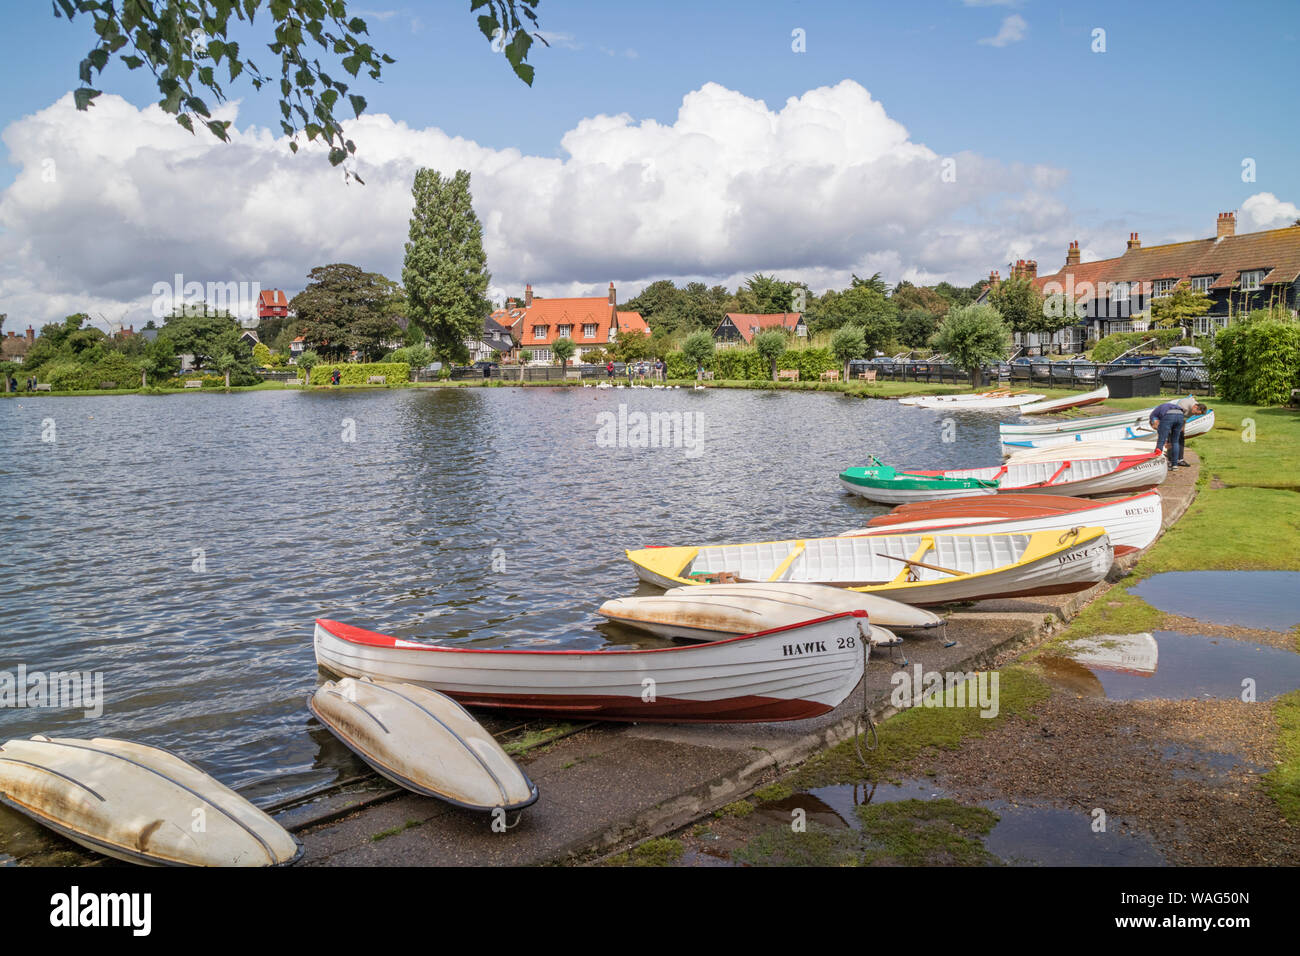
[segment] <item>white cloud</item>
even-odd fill
[[[1242,202],[1241,208],[1242,218],[1238,232],[1247,232],[1279,228],[1290,226],[1300,218],[1300,208],[1296,204],[1279,200],[1271,191],[1252,195]]]
[[[51,106],[11,124],[2,134],[19,174],[0,200],[0,301],[13,318],[43,322],[74,311],[132,312],[127,322],[147,320],[152,287],[179,274],[198,282],[258,281],[263,288],[301,289],[312,266],[343,261],[399,278],[415,170],[468,168],[496,288],[517,292],[528,281],[542,295],[600,293],[614,279],[623,298],[657,278],[697,278],[731,285],[756,270],[805,279],[816,291],[879,270],[890,280],[969,282],[1031,248],[1064,249],[1072,234],[1067,210],[1056,194],[1065,177],[1060,169],[1000,163],[968,152],[945,158],[918,142],[859,84],[846,81],[792,98],[777,109],[711,82],[685,96],[673,123],[601,115],[585,119],[563,135],[561,158],[488,148],[433,128],[416,129],[381,113],[347,124],[360,156],[356,168],[368,185],[347,185],[314,146],[291,155],[286,139],[263,128],[233,126],[231,144],[186,133],[154,105],[140,110],[114,95],[101,96],[89,114],[75,111],[70,93]],[[237,104],[230,104],[221,118],[236,119]]]
[[[1013,14],[1003,19],[999,32],[995,36],[979,39],[978,44],[996,47],[1004,47],[1023,39],[1027,30],[1028,25],[1024,18],[1017,14]]]

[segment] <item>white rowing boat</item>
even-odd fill
[[[960,411],[981,411],[1014,408],[1039,402],[1046,398],[1044,394],[1030,393],[1019,394],[999,392],[971,394],[905,397],[898,400],[900,404],[933,409],[946,409]]]
[[[1100,388],[1089,392],[1059,398],[1049,399],[1024,405],[1019,408],[1020,414],[1024,415],[1043,414],[1081,407],[1105,401],[1109,396],[1109,390],[1106,385]]]
[[[241,796],[176,755],[157,748],[115,739],[52,738],[40,734],[29,739],[13,739],[0,746],[0,801],[84,847],[117,859],[147,865],[225,866],[267,866],[293,863],[302,853],[302,844],[272,819]]]
[[[1060,459],[1066,451],[1072,460],[1125,457],[1136,455],[1147,455],[1153,450],[1152,445],[1136,440],[1117,440],[1095,441],[1089,440],[1075,443],[1038,448],[1034,447],[1015,449],[1007,459],[1007,464]]]
[[[1162,502],[1159,491],[1153,491],[1117,500],[1098,501],[1079,498],[1079,507],[1071,510],[1045,508],[1035,514],[1026,510],[1023,514],[992,516],[978,514],[968,517],[952,512],[916,516],[911,520],[877,526],[870,526],[846,532],[842,536],[875,536],[913,531],[958,531],[971,534],[990,534],[1057,530],[1061,531],[1078,526],[1105,527],[1116,556],[1147,548],[1158,536],[1162,527]]]
[[[317,664],[336,674],[416,684],[438,690],[467,705],[595,719],[659,722],[747,722],[804,719],[826,713],[841,703],[860,681],[869,649],[865,612],[845,612],[796,625],[722,640],[667,648],[583,650],[492,649],[438,645],[400,639],[325,619],[316,620],[314,642]]]
[[[598,613],[617,623],[669,639],[699,641],[709,641],[799,624],[826,615],[828,611],[753,595],[719,594],[691,595],[690,590],[673,589],[673,593],[657,596],[635,596],[608,600],[598,608]],[[894,643],[896,635],[871,623],[869,637],[873,645]]]
[[[739,582],[818,583],[883,595],[911,605],[933,606],[952,602],[1032,595],[1067,593],[1085,589],[1103,580],[1113,561],[1113,549],[1103,528],[1089,527],[1066,531],[977,535],[945,532],[913,532],[867,537],[808,538],[743,544],[644,548],[626,553],[641,580],[664,588],[711,584],[724,575]]]
[[[479,723],[451,698],[423,686],[350,678],[323,683],[308,701],[312,714],[350,749],[384,777],[409,790],[476,810],[517,810],[531,805],[539,798],[536,786]]]
[[[1026,461],[1010,461],[1000,466],[942,470],[901,470],[879,464],[847,468],[839,475],[842,486],[849,491],[873,501],[894,505],[916,502],[1008,493],[1037,493],[1061,496],[1101,495],[1148,488],[1160,483],[1167,477],[1168,463],[1164,456],[1136,443],[1132,454],[1098,458],[1073,456],[1068,448],[1060,449],[1058,454]]]
[[[1064,450],[1073,443],[1127,441],[1153,443],[1157,437],[1157,431],[1146,421],[1124,425],[1081,428],[1072,431],[1017,438],[1002,437],[1002,447],[1004,455],[1012,455],[1021,450],[1053,448]],[[1184,426],[1184,439],[1212,431],[1215,423],[1214,409],[1208,409],[1204,414],[1188,416]]]
[[[778,583],[758,582],[730,584],[696,584],[668,589],[667,595],[688,594],[697,595],[712,594],[743,597],[756,596],[798,605],[828,614],[846,611],[864,610],[872,623],[893,630],[915,631],[935,628],[943,624],[943,619],[932,612],[875,594],[856,592],[821,584],[792,582],[787,580]]]

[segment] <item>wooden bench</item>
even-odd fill
[[[858,380],[876,381],[877,375],[877,370],[873,369],[860,371],[857,376]]]
[[[35,387],[35,391],[52,391],[52,385],[49,383],[38,383]]]
[[[569,381],[580,381],[582,376],[581,371],[579,370],[567,370],[565,373],[565,379]]]
[[[714,372],[710,370],[706,370],[701,372],[699,376],[700,380],[714,380]]]
[[[373,375],[368,377],[367,384],[379,384],[381,385],[386,384],[386,376],[382,375]]]
[[[840,372],[837,370],[828,370],[820,373],[820,381],[827,382],[836,382],[840,380]]]
[[[118,386],[116,382],[100,382],[97,387],[101,390],[115,390]]]
[[[799,371],[796,369],[782,369],[777,371],[777,381],[785,380],[798,381],[799,379]]]
[[[202,388],[202,380],[195,380],[191,379],[189,380],[185,380],[184,384],[184,388]]]

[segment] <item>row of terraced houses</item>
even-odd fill
[[[1150,302],[1184,286],[1205,292],[1211,303],[1208,313],[1194,321],[1194,335],[1212,335],[1238,315],[1279,304],[1295,313],[1300,297],[1300,225],[1237,235],[1235,212],[1220,212],[1214,237],[1145,247],[1137,232],[1130,233],[1125,251],[1121,256],[1081,263],[1078,241],[1070,243],[1063,266],[1053,274],[1039,276],[1036,260],[1019,260],[1012,265],[1012,275],[1030,279],[1044,296],[1063,296],[1075,305],[1079,321],[1049,336],[1016,334],[1016,344],[1027,351],[1082,352],[1087,341],[1117,332],[1146,331],[1151,327]],[[993,271],[981,300],[1001,281],[998,271]]]

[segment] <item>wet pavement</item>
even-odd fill
[[[1156,574],[1140,583],[1130,591],[1160,610],[1220,625],[1286,631],[1300,624],[1300,572],[1274,571],[1191,571]]]

